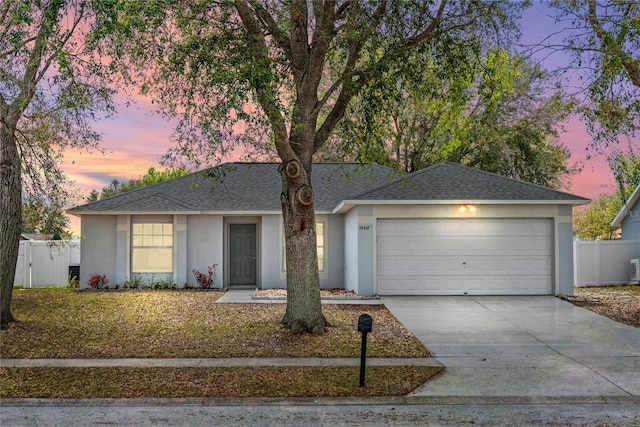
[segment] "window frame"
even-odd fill
[[[130,255],[130,270],[132,275],[173,275],[175,268],[174,262],[175,236],[175,227],[173,221],[162,219],[158,219],[142,218],[144,219],[132,220],[130,228]],[[149,269],[136,266],[136,252],[139,250],[155,250],[169,250],[167,270],[162,269],[160,270],[152,268]],[[159,234],[157,226],[161,226]],[[137,238],[141,240],[139,243],[136,242]],[[150,226],[150,230],[146,229]],[[135,230],[140,229],[140,232]]]

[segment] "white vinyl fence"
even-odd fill
[[[640,240],[583,241],[576,240],[573,244],[574,256],[574,286],[588,286],[614,284],[627,284],[631,283],[637,268],[629,260],[640,258]]]
[[[69,265],[80,265],[80,239],[60,241],[20,241],[19,253],[14,282],[14,286],[21,286],[25,288],[61,286],[68,286]]]

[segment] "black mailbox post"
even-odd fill
[[[367,334],[372,331],[372,317],[367,314],[361,314],[358,320],[358,330],[362,335],[361,354],[360,377],[360,387],[363,387],[365,384],[365,378],[366,356],[366,348]]]

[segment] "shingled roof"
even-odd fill
[[[510,178],[449,162],[444,162],[426,168],[403,177],[396,181],[365,192],[358,195],[352,200],[367,201],[398,200],[451,201],[469,200],[469,201],[535,201],[566,202],[573,204],[581,204],[588,203],[589,199],[538,185],[520,181]]]
[[[409,175],[401,175],[384,166],[334,163],[318,163],[313,165],[312,182],[315,195],[315,206],[317,212],[330,212],[343,202],[360,203],[383,201],[484,201],[519,201],[585,204],[590,200],[578,196],[452,163],[446,162],[434,165]],[[68,212],[75,214],[125,212],[198,212],[208,211],[280,212],[281,177],[277,170],[280,163],[230,163],[176,179],[137,189],[102,200],[77,207]]]
[[[225,211],[280,212],[281,177],[278,171],[279,163],[229,163],[170,181],[166,181],[137,189],[102,200],[73,208],[68,212],[75,214],[113,212],[182,212]],[[315,205],[317,212],[330,211],[341,201],[398,179],[400,175],[389,168],[378,165],[369,165],[330,163],[318,163],[313,165],[312,180],[315,196]]]

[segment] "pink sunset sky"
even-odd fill
[[[68,152],[65,156],[64,170],[74,183],[74,193],[79,196],[75,203],[81,204],[92,189],[101,190],[113,179],[124,181],[142,176],[151,167],[158,167],[160,158],[171,145],[170,138],[174,124],[154,113],[149,99],[138,97],[137,103],[127,107],[123,96],[116,118],[100,121],[95,125],[95,129],[103,134],[102,147],[106,150],[106,154]],[[606,163],[605,153],[586,152],[592,140],[584,124],[577,118],[572,118],[564,125],[565,131],[560,134],[560,142],[568,147],[573,156],[569,161],[570,165],[578,163],[582,168],[582,172],[572,176],[563,190],[592,199],[614,191],[615,187],[612,175]],[[550,34],[562,30],[540,5],[535,5],[526,12],[523,22],[523,44],[533,44],[542,40]],[[550,69],[568,64],[568,57],[559,53],[541,58],[546,69]],[[620,148],[624,149],[629,142],[635,147],[640,147],[640,138],[636,137],[632,140],[621,141]],[[72,219],[72,229],[77,232],[77,219]],[[593,156],[587,160],[588,153]]]

